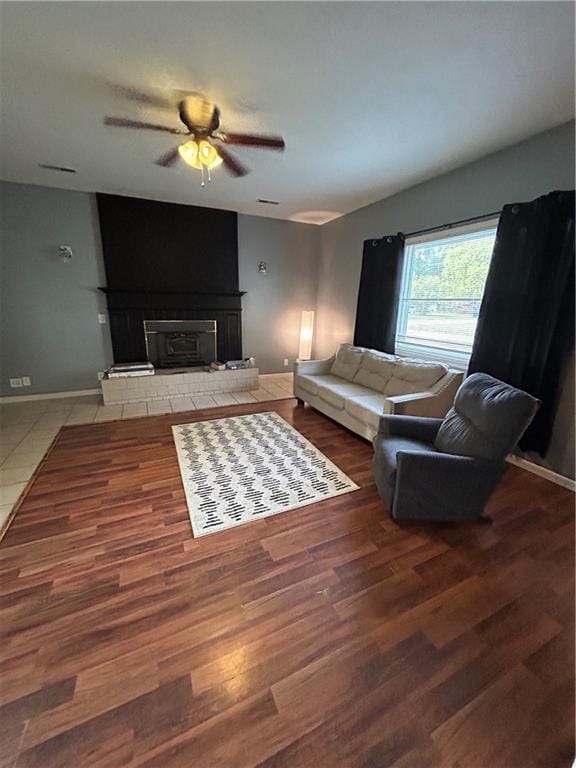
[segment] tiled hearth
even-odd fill
[[[186,396],[178,394],[170,398],[113,405],[104,405],[99,395],[0,404],[0,535],[18,500],[55,437],[63,426],[124,419],[261,401],[283,399],[293,397],[292,374],[259,375],[259,388],[247,391],[234,391],[210,395]]]
[[[123,405],[127,403],[144,403],[161,399],[183,397],[190,398],[227,393],[258,390],[259,371],[256,367],[238,370],[210,371],[201,370],[157,371],[154,375],[146,376],[106,379],[102,381],[102,391],[105,405]]]

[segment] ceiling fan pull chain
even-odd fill
[[[209,184],[211,181],[211,177],[210,168],[209,165],[207,168],[208,180]]]
[[[205,165],[201,164],[201,187],[205,187],[204,172],[204,166]]]

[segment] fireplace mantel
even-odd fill
[[[241,299],[245,292],[225,293],[207,293],[180,291],[161,292],[111,288],[98,288],[106,295],[109,309],[168,309],[229,310],[241,311]]]
[[[202,292],[180,291],[157,291],[110,288],[101,286],[97,289],[106,294],[138,294],[160,296],[175,295],[196,296],[216,296],[241,297],[247,293],[242,291],[236,292]]]

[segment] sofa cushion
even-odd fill
[[[341,345],[337,352],[336,357],[331,368],[331,374],[352,382],[357,371],[361,364],[364,353],[364,348],[352,346],[354,345],[347,343]]]
[[[475,373],[468,377],[460,387],[456,395],[453,408],[449,411],[437,434],[435,445],[439,451],[457,455],[498,460],[504,458],[515,446],[536,413],[540,401],[525,392],[483,373]]]
[[[446,375],[448,368],[440,363],[427,363],[415,360],[405,359],[397,359],[394,367],[394,371],[392,376],[387,383],[384,391],[387,396],[393,396],[407,394],[411,394],[427,390],[439,381],[442,377]]]
[[[356,397],[346,400],[345,405],[345,411],[351,416],[365,425],[372,427],[376,430],[378,430],[381,415],[383,415],[387,400],[385,396],[381,394],[373,394],[364,396]]]
[[[333,407],[342,410],[345,408],[346,401],[350,398],[370,395],[374,394],[370,389],[353,383],[331,375],[316,377],[318,388],[317,396],[324,401]]]
[[[378,352],[371,350],[367,350],[364,354],[362,358],[361,364],[354,377],[354,382],[364,385],[377,392],[384,393],[387,385],[393,375],[395,365],[397,358],[393,355]]]
[[[303,374],[299,374],[296,379],[297,385],[312,395],[317,395],[318,391],[318,376]]]

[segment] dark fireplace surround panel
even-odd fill
[[[103,288],[107,296],[110,329],[115,363],[138,362],[147,360],[147,352],[144,325],[144,321],[187,320],[216,320],[216,345],[218,357],[222,361],[242,358],[241,329],[241,293],[234,295],[204,295],[169,293],[164,294],[121,291]]]
[[[242,358],[241,300],[243,292],[239,291],[238,278],[237,213],[227,211],[118,196],[98,194],[97,198],[107,286],[100,289],[106,294],[113,351],[115,363],[138,362],[148,359],[144,321],[216,321],[216,347],[218,359],[223,361]],[[203,343],[201,359],[209,354]]]

